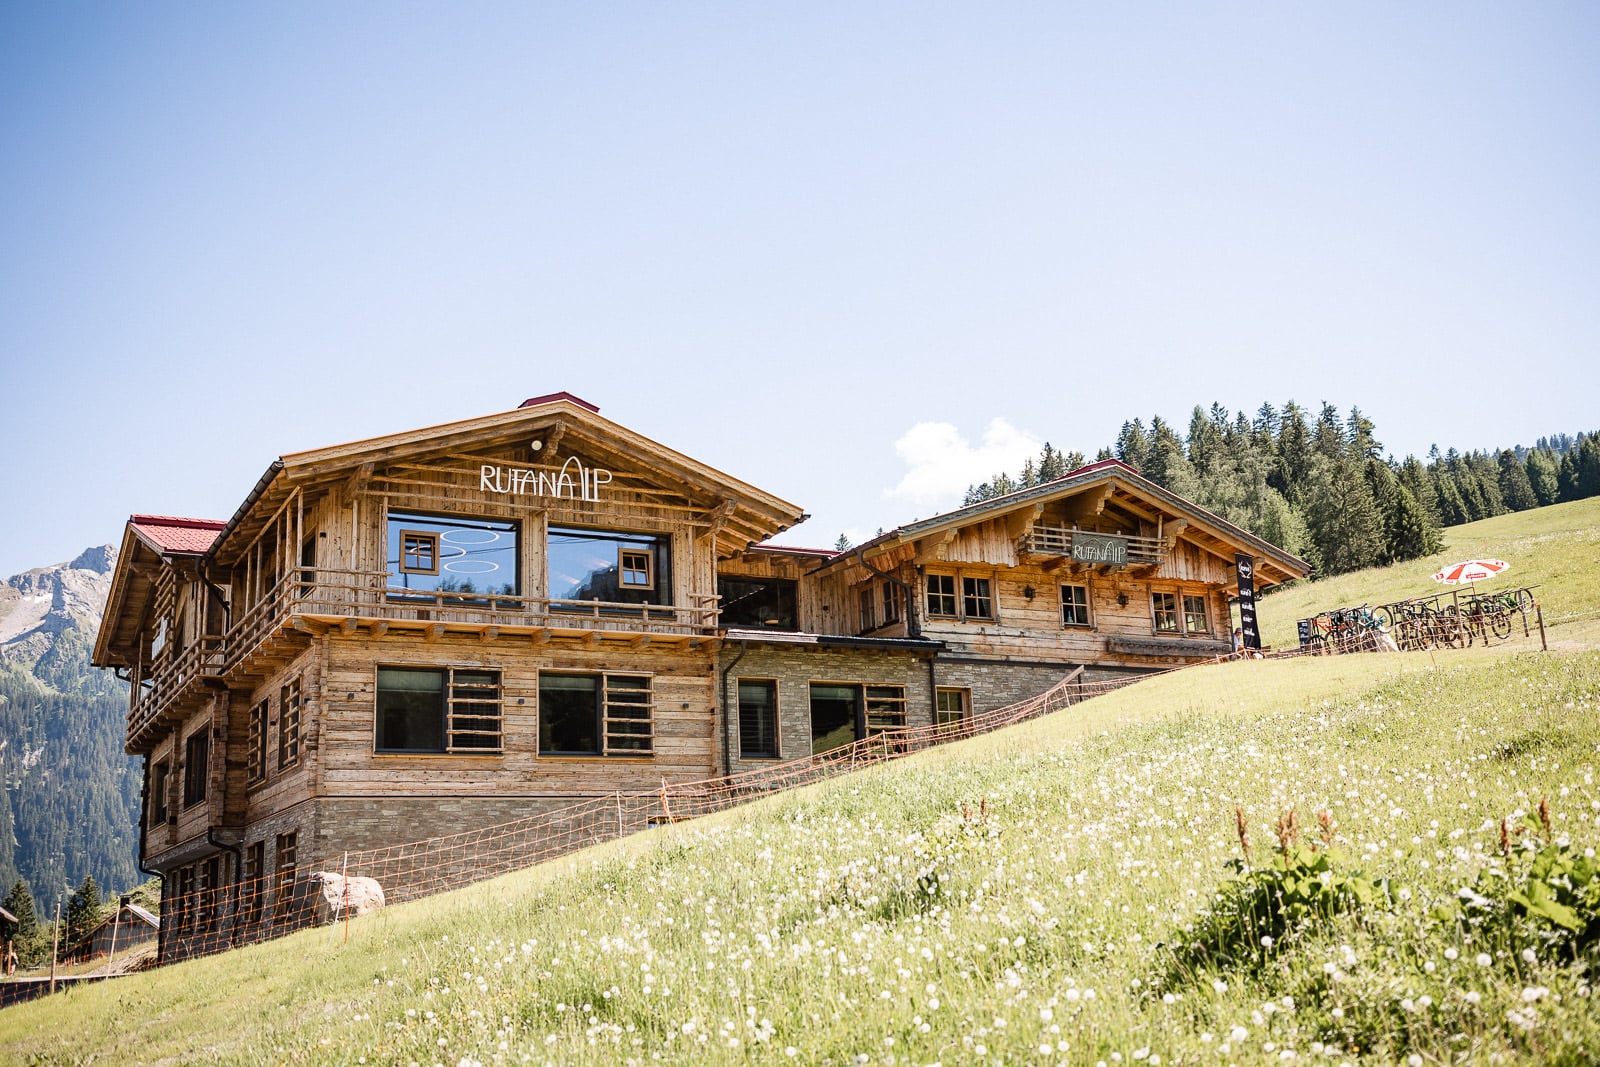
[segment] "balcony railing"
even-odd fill
[[[388,573],[303,568],[295,570],[295,579],[282,581],[235,620],[225,636],[208,637],[158,662],[147,680],[135,687],[130,702],[128,738],[133,743],[165,713],[175,708],[201,678],[222,676],[258,650],[296,616],[437,624],[478,628],[517,627],[558,631],[617,632],[635,635],[716,636],[720,609],[716,595],[698,595],[690,606],[537,598],[487,592],[425,591],[390,588]]]
[[[180,699],[190,692],[190,687],[203,678],[220,676],[224,666],[224,639],[219,636],[206,636],[180,652],[169,654],[154,665],[149,676],[132,687],[128,717],[128,739],[133,741],[166,713],[179,706]]]
[[[716,635],[719,612],[717,596],[697,596],[691,606],[538,598],[483,591],[408,590],[390,587],[390,573],[305,568],[296,571],[297,579],[283,582],[241,616],[227,634],[226,653],[229,667],[248,655],[292,616],[347,618],[469,626],[479,628],[518,627],[711,637]]]
[[[1023,543],[1022,550],[1043,555],[1071,556],[1074,533],[1091,534],[1101,537],[1111,536],[1093,531],[1082,531],[1069,528],[1038,525],[1034,527]],[[1127,566],[1158,566],[1165,562],[1167,555],[1167,544],[1166,539],[1127,535],[1114,535],[1127,544]]]

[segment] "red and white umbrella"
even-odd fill
[[[1434,580],[1446,584],[1474,583],[1479,580],[1485,580],[1508,569],[1510,564],[1501,560],[1490,560],[1474,559],[1453,564],[1437,572],[1432,576]]]

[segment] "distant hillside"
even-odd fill
[[[89,666],[89,658],[109,588],[117,550],[110,545],[88,549],[69,563],[26,571],[0,583],[0,783],[0,884],[9,887],[20,875],[27,883],[43,913],[58,893],[71,891],[90,873],[100,885],[116,891],[137,884],[141,878],[136,866],[140,765],[122,752],[128,688],[110,673]]]

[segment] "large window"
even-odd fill
[[[926,577],[927,612],[930,617],[958,617],[957,600],[955,589],[955,575],[929,574]]]
[[[375,749],[380,752],[448,752],[474,754],[499,752],[502,745],[502,698],[499,672],[465,668],[422,669],[380,666],[377,680],[378,692]]]
[[[388,515],[387,583],[394,596],[405,592],[462,594],[487,593],[514,595],[519,593],[517,530],[515,523],[392,511]]]
[[[741,679],[738,684],[740,751],[742,759],[773,759],[779,756],[777,701],[776,696],[776,681],[749,681]]]
[[[760,628],[790,631],[796,630],[796,582],[782,579],[720,578],[718,582],[722,626],[733,628]]]
[[[1062,625],[1066,627],[1086,627],[1090,625],[1088,591],[1085,585],[1062,585],[1060,589],[1061,597]]]
[[[185,743],[183,778],[183,806],[187,808],[202,802],[206,795],[208,774],[209,728],[198,731],[188,737]]]
[[[650,677],[606,674],[574,674],[543,672],[539,679],[539,751],[541,755],[647,756],[653,751],[653,703]]]
[[[1210,634],[1210,627],[1208,621],[1206,606],[1206,597],[1199,595],[1183,595],[1184,626],[1185,632],[1189,634]]]
[[[813,754],[821,754],[849,744],[858,738],[858,726],[861,715],[861,690],[859,686],[812,683],[810,690],[810,705]]]
[[[552,601],[595,601],[634,604],[671,604],[670,540],[667,536],[551,526],[547,544],[548,594]]]
[[[813,683],[810,688],[813,753],[820,754],[839,748],[867,735],[906,726],[906,699],[904,686]]]
[[[1155,631],[1160,632],[1180,633],[1177,605],[1177,595],[1173,593],[1152,593],[1152,603]]]

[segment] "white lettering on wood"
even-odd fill
[[[502,495],[531,493],[540,496],[598,502],[600,487],[613,481],[613,473],[607,469],[587,467],[577,456],[569,457],[557,471],[516,468],[507,469],[487,463],[480,467],[480,490]]]

